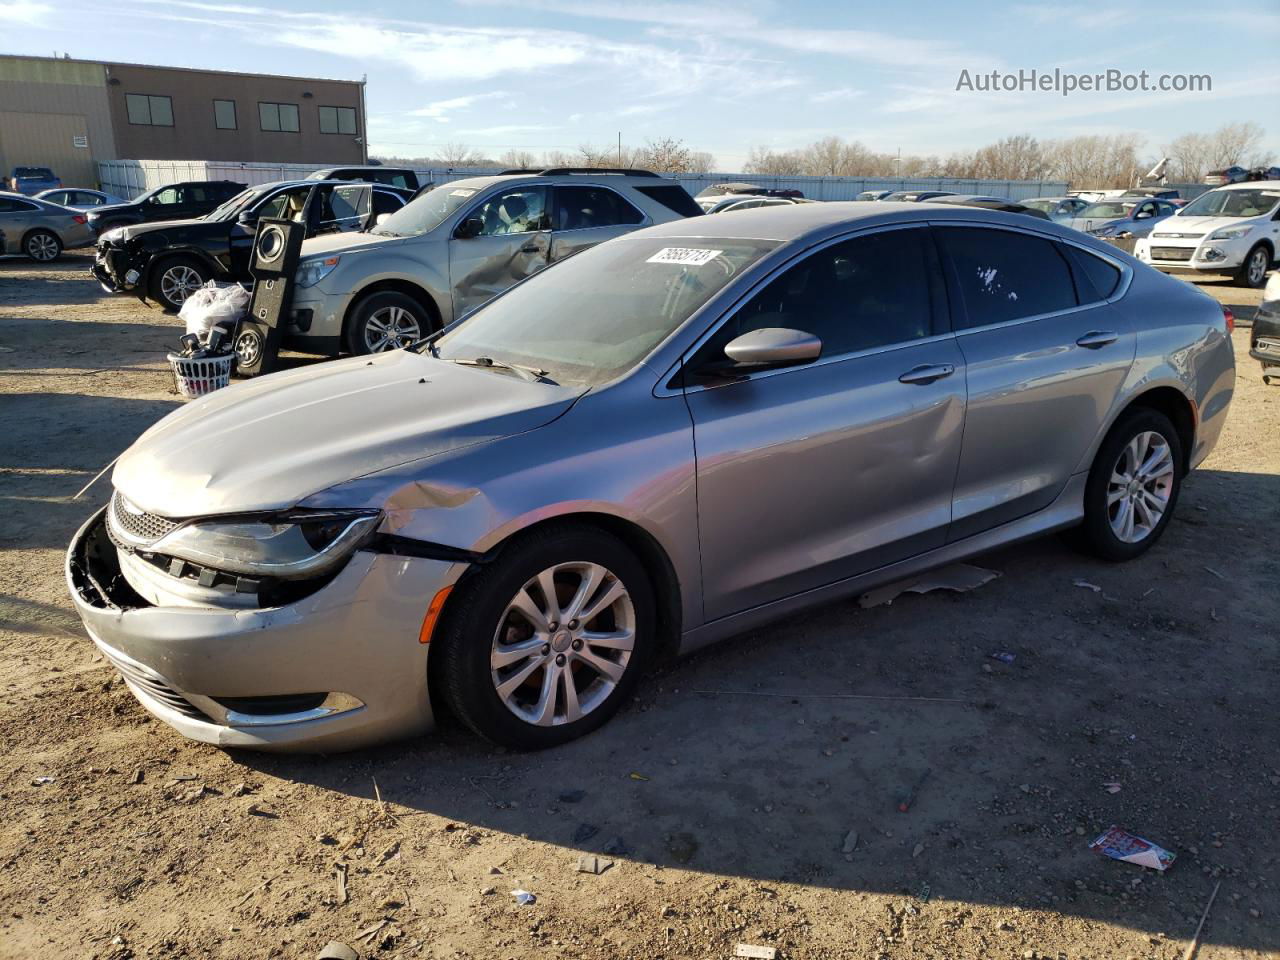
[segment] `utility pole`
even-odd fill
[[[619,131],[617,135],[617,147],[618,165],[620,169],[624,166],[622,158],[622,147],[621,132]]]

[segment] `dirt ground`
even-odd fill
[[[503,753],[452,727],[424,739],[336,757],[277,757],[225,751],[189,742],[147,716],[85,638],[65,593],[62,553],[77,525],[108,496],[105,482],[78,501],[70,497],[149,424],[179,404],[162,353],[176,341],[177,321],[126,297],[106,298],[87,278],[88,258],[70,256],[52,267],[0,259],[0,919],[0,958],[308,958],[330,940],[350,942],[365,958],[730,958],[739,942],[777,948],[780,958],[1181,958],[1219,881],[1199,956],[1206,959],[1280,957],[1280,728],[1275,707],[1280,681],[1276,540],[1280,525],[1280,388],[1266,388],[1247,352],[1247,326],[1259,294],[1216,282],[1201,285],[1237,312],[1238,388],[1221,445],[1187,483],[1177,516],[1157,549],[1123,567],[1082,558],[1053,537],[977,559],[1003,576],[971,593],[911,595],[875,609],[837,603],[661,669],[605,730],[563,749],[532,755]],[[1174,867],[1160,874],[1091,853],[1087,842],[1114,823],[1178,852]],[[600,876],[575,870],[583,852],[613,861]],[[896,805],[929,770],[908,813]],[[536,904],[518,905],[516,889],[534,892]]]

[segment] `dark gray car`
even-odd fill
[[[661,654],[693,650],[777,619],[1021,539],[1073,526],[1092,553],[1113,561],[1138,557],[1168,527],[1183,479],[1215,446],[1233,393],[1234,361],[1226,316],[1205,294],[1081,233],[1022,215],[923,203],[821,203],[666,223],[591,247],[516,285],[437,337],[404,349],[280,373],[212,393],[155,424],[116,463],[112,504],[85,523],[68,551],[68,587],[90,635],[147,709],[188,736],[220,745],[329,750],[429,729],[440,700],[482,735],[516,748],[556,745],[596,728],[630,698],[639,674]]]
[[[21,253],[38,262],[51,262],[57,259],[64,249],[90,246],[95,238],[84,213],[31,197],[6,192],[0,194],[0,230],[7,238],[2,253]]]

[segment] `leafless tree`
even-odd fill
[[[749,149],[748,158],[743,168],[745,173],[765,175],[800,175],[805,167],[799,151],[778,152],[762,146],[754,146]]]
[[[446,166],[478,166],[484,164],[485,157],[465,143],[445,143],[439,150],[437,159]]]
[[[535,169],[539,167],[538,160],[534,154],[525,150],[509,149],[498,158],[501,165],[510,169]]]
[[[635,152],[634,165],[660,172],[677,173],[693,172],[694,162],[694,153],[680,139],[668,137],[655,140],[651,139]]]

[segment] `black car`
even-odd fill
[[[130,202],[97,207],[88,214],[90,227],[98,234],[117,227],[150,222],[192,219],[206,215],[229,199],[245,189],[245,184],[226,180],[175,183],[159,187],[140,196]]]
[[[1006,212],[1023,214],[1037,218],[1049,220],[1050,216],[1044,211],[1021,204],[1008,198],[979,195],[963,195],[945,194],[940,196],[929,198],[929,202],[933,202],[995,210]]]
[[[1280,274],[1275,274],[1267,285],[1261,304],[1253,318],[1250,340],[1250,356],[1261,364],[1264,382],[1269,385],[1280,382],[1280,278]]]
[[[332,167],[315,170],[308,175],[307,180],[342,180],[384,184],[413,192],[421,190],[422,186],[415,171],[409,168],[389,167],[381,165]]]
[[[149,298],[169,310],[178,310],[189,295],[208,281],[248,281],[251,277],[248,269],[257,223],[260,218],[287,218],[308,223],[307,236],[363,230],[379,216],[397,211],[407,202],[413,192],[383,185],[334,180],[295,180],[258,185],[238,193],[203,218],[116,228],[100,235],[91,272],[107,292],[133,292],[145,301]]]

